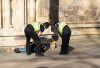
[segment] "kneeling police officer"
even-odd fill
[[[38,56],[44,56],[44,55],[41,51],[41,41],[39,37],[44,30],[48,28],[50,24],[48,23],[50,22],[45,22],[41,24],[38,22],[32,22],[32,24],[28,24],[25,29],[24,31],[26,38],[26,52],[28,56],[29,54],[30,56],[31,52],[29,49],[30,42],[31,38],[32,38],[35,44],[34,51],[35,51],[35,55]]]

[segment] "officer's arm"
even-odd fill
[[[38,34],[39,37],[42,33],[43,31],[44,33],[44,29],[43,25],[40,25],[40,30]]]
[[[42,35],[41,34],[41,31],[39,31],[38,36]]]
[[[52,37],[56,42],[59,38],[58,31],[58,25],[56,24],[54,28],[54,35]]]

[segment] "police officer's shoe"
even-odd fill
[[[37,54],[39,53],[35,53],[35,56],[44,56],[44,54],[43,53]]]
[[[31,55],[33,53],[27,52],[26,53],[27,55]]]
[[[68,55],[68,53],[59,53],[59,55]]]
[[[32,53],[30,50],[30,46],[26,46],[26,53],[27,55],[31,55]]]

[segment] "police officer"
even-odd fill
[[[57,22],[59,23],[55,24],[55,30],[57,30],[57,32],[60,36],[62,39],[62,41],[61,50],[59,54],[61,55],[65,55],[68,54],[69,44],[71,34],[71,30],[68,25],[64,22]]]
[[[25,32],[26,40],[26,54],[29,55],[31,54],[31,52],[29,48],[31,47],[29,47],[31,38],[32,38],[35,43],[35,49],[34,47],[35,53],[35,55],[38,56],[44,56],[41,51],[41,42],[39,38],[40,34],[47,28],[49,27],[49,22],[44,22],[46,23],[41,24],[38,22],[32,22],[32,24],[28,24],[25,29],[24,32]]]

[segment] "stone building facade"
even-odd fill
[[[23,29],[24,31],[25,26],[33,21],[42,22],[48,21],[50,22],[55,21],[53,22],[63,21],[65,22],[71,27],[72,31],[72,35],[88,35],[86,34],[92,35],[94,34],[99,35],[100,33],[100,8],[99,3],[100,5],[100,0],[0,0],[0,46],[4,46],[23,45],[25,42],[25,40],[23,40],[24,34]]]

